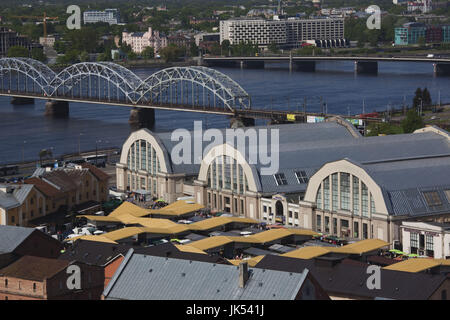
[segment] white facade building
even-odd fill
[[[159,31],[153,30],[150,26],[147,32],[130,32],[132,33],[124,32],[122,34],[122,42],[126,44],[131,46],[133,52],[137,53],[141,53],[146,47],[150,47],[154,48],[155,55],[159,50],[167,46],[167,37],[161,35]]]
[[[88,11],[84,12],[84,22],[85,24],[90,23],[105,22],[111,24],[109,25],[118,24],[120,21],[120,14],[118,9],[107,9],[104,11]]]
[[[450,258],[450,224],[431,222],[415,222],[403,221],[401,228],[403,249],[404,253],[424,255],[440,259]]]
[[[285,20],[246,19],[231,19],[220,22],[220,40],[221,44],[225,40],[229,40],[231,44],[246,43],[250,43],[265,46],[272,44],[283,45],[290,47],[299,47],[301,43],[310,40],[333,40],[344,39],[344,18],[306,19],[290,18]]]

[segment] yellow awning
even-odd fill
[[[303,247],[280,255],[282,256],[301,259],[311,259],[328,253],[332,251],[333,248],[328,247],[314,246],[310,246],[306,247]]]
[[[189,245],[185,245],[175,244],[175,246],[179,251],[193,253],[203,254],[207,254],[207,253],[195,247]]]
[[[442,259],[417,258],[416,258],[412,258],[407,260],[405,260],[385,267],[382,269],[416,273],[426,270],[430,268],[436,267],[441,265],[450,266],[450,260]]]

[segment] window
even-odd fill
[[[308,183],[308,178],[305,171],[295,171],[295,174],[297,178],[298,182],[298,183],[302,184],[300,183]]]
[[[333,218],[333,234],[335,234],[336,236],[337,232],[337,218]]]
[[[361,206],[362,216],[367,217],[368,215],[368,190],[365,184],[363,183],[361,183],[361,201],[362,199]]]
[[[5,288],[9,287],[8,286],[8,279],[5,279]]]
[[[371,193],[370,194],[370,200],[371,210],[371,214],[374,214],[375,212],[375,205],[373,197]]]
[[[33,292],[36,292],[36,283],[33,283]]]
[[[337,173],[333,174],[332,175],[332,210],[335,211],[338,209],[338,177]]]
[[[347,173],[340,173],[340,194],[341,200],[340,198],[341,204],[341,209],[344,210],[350,210],[350,175]]]
[[[329,177],[327,177],[327,178],[323,180],[324,196],[324,209],[326,210],[330,210],[330,192]]]
[[[283,185],[287,185],[287,181],[285,176],[284,173],[277,173],[279,174],[275,174],[274,177],[278,186]]]
[[[433,191],[429,192],[425,192],[423,193],[426,201],[427,203],[430,207],[443,205],[442,204],[442,202],[437,191]]]
[[[434,257],[434,244],[433,240],[434,240],[432,235],[426,235],[425,238],[425,245],[426,255],[430,257]]]
[[[318,215],[316,217],[316,229],[319,233],[321,230],[321,217],[322,216]]]
[[[327,216],[325,216],[325,232],[328,233],[330,232],[330,227],[329,229],[330,225],[329,227],[330,222],[330,218]]]
[[[318,209],[322,209],[323,208],[322,203],[322,186],[320,186],[317,192],[316,199],[316,204]]]
[[[418,233],[412,232],[410,232],[410,247],[412,248],[416,248],[417,250],[418,246]]]
[[[363,239],[368,239],[368,225],[365,223],[363,223]]]
[[[267,213],[267,206],[264,205],[263,208],[263,212],[266,213]]]
[[[359,224],[356,220],[354,223],[354,238],[359,238]]]

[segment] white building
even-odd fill
[[[246,43],[250,43],[265,46],[272,44],[281,45],[294,48],[298,47],[304,42],[311,40],[333,40],[344,39],[344,18],[308,19],[289,18],[282,20],[246,19],[231,19],[220,22],[220,40],[221,44],[225,40],[229,40],[231,44]]]
[[[420,1],[408,2],[407,7],[408,12],[420,11],[423,13],[429,13],[432,9],[432,1],[430,0],[418,0]]]
[[[105,11],[88,11],[84,12],[84,22],[85,24],[90,23],[105,22],[110,24],[110,25],[114,24],[118,24],[120,21],[120,13],[118,9],[105,9]]]
[[[430,256],[439,259],[443,259],[450,258],[450,224],[446,223],[428,222],[417,222],[403,221],[401,227],[402,241],[404,253],[409,253]]]
[[[146,47],[150,47],[154,48],[155,55],[159,50],[167,46],[167,37],[161,35],[159,31],[153,30],[150,26],[147,32],[130,32],[132,33],[124,32],[122,34],[122,42],[126,44],[131,46],[133,52],[137,53],[141,53]]]

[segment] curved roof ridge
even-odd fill
[[[342,117],[340,116],[334,116],[330,118],[328,118],[324,121],[327,122],[334,122],[346,128],[354,138],[362,138],[362,136],[360,132],[349,122]]]

